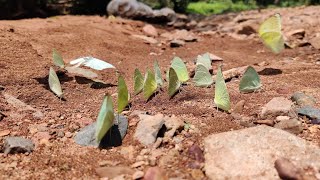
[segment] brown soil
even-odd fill
[[[53,66],[52,59],[52,49],[56,48],[63,56],[66,62],[81,56],[90,55],[114,64],[123,75],[131,92],[133,92],[133,69],[138,68],[144,72],[148,68],[152,69],[154,60],[158,59],[162,71],[166,70],[175,54],[190,63],[200,54],[210,52],[223,58],[223,70],[246,65],[253,65],[264,61],[269,64],[263,67],[255,66],[259,71],[268,68],[275,70],[279,69],[281,73],[261,75],[263,90],[255,93],[247,94],[241,94],[238,90],[239,79],[234,79],[227,83],[233,107],[240,100],[246,101],[243,115],[256,117],[260,113],[261,107],[274,97],[283,96],[289,98],[295,91],[304,91],[314,96],[318,101],[315,107],[320,107],[320,80],[320,67],[315,63],[320,57],[320,52],[311,46],[300,47],[293,49],[286,49],[281,53],[276,55],[267,50],[258,39],[237,40],[228,36],[212,35],[199,35],[199,41],[188,43],[184,46],[179,48],[170,48],[164,40],[161,46],[145,44],[142,40],[134,38],[129,34],[142,34],[143,22],[119,19],[111,20],[104,17],[92,16],[61,16],[44,19],[32,19],[13,21],[0,21],[0,67],[1,71],[0,80],[0,85],[6,89],[2,91],[10,94],[44,113],[45,117],[39,120],[35,119],[31,116],[27,116],[21,119],[6,117],[0,122],[0,131],[9,129],[12,135],[23,136],[35,139],[28,129],[30,125],[35,124],[48,123],[49,132],[58,130],[73,132],[84,126],[83,121],[93,122],[96,118],[104,93],[116,94],[117,77],[114,70],[104,70],[100,77],[111,85],[103,88],[91,88],[89,83],[77,79],[72,75],[60,75],[66,101],[59,100],[48,88],[47,82],[49,67]],[[129,166],[136,161],[127,159],[119,153],[120,147],[104,150],[91,147],[81,147],[73,142],[73,138],[58,138],[52,135],[49,144],[38,145],[32,154],[18,154],[5,156],[0,153],[0,179],[98,179],[94,169],[99,167],[99,162],[106,160],[116,161]],[[169,99],[166,88],[146,103],[141,95],[132,97],[130,111],[137,110],[145,110],[152,114],[160,113],[178,116],[198,129],[191,137],[186,138],[183,146],[184,150],[171,167],[164,167],[170,177],[184,177],[191,180],[190,170],[186,166],[189,158],[185,158],[188,147],[193,143],[201,145],[203,138],[210,134],[244,128],[232,119],[232,115],[216,110],[213,105],[214,88],[198,88],[188,85],[183,88],[173,99]],[[132,138],[135,128],[131,126],[122,146],[134,145],[137,152],[143,148]],[[9,114],[14,110],[0,97],[0,110],[5,114]],[[306,131],[300,136],[313,141],[320,143],[320,134],[314,135]],[[160,32],[172,31],[164,27],[157,27]],[[172,145],[168,144],[164,148],[170,149]],[[214,64],[215,71],[218,63]],[[319,13],[320,8],[315,6]]]

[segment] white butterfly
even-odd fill
[[[70,64],[75,66],[78,67],[82,65],[89,67],[96,70],[101,70],[109,68],[116,68],[113,65],[102,60],[92,57],[82,57],[71,61]]]

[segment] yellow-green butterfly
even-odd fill
[[[105,135],[113,125],[114,123],[114,115],[113,104],[112,99],[110,95],[105,95],[98,115],[96,122],[97,120],[96,127],[96,141],[99,142],[102,140]]]
[[[163,84],[163,82],[160,68],[157,60],[156,62],[155,60],[154,65],[155,77],[156,81],[160,88]]]
[[[50,88],[58,97],[63,98],[63,94],[60,82],[58,77],[55,71],[51,66],[49,72],[49,77],[48,82],[49,80],[49,86]]]
[[[140,71],[138,70],[140,69],[135,69],[134,74],[134,94],[139,94],[143,89],[144,83],[144,79]]]
[[[144,97],[146,101],[149,99],[152,94],[154,94],[157,89],[157,83],[155,77],[155,75],[151,72],[153,71],[147,70],[147,74],[146,72],[144,83],[143,90]]]
[[[174,69],[172,68],[170,68],[169,71],[169,78],[168,93],[170,97],[171,98],[179,89],[181,85],[180,80],[179,82],[178,76]]]
[[[196,65],[201,64],[209,70],[212,69],[210,55],[207,53],[206,53],[202,55],[198,55],[196,63]]]
[[[56,50],[57,49],[53,49],[53,61],[55,65],[61,68],[64,68],[65,66],[65,64],[62,57]]]
[[[118,114],[120,114],[128,104],[130,99],[130,94],[128,92],[127,86],[124,79],[121,75],[119,75],[118,80]]]
[[[246,69],[246,70],[240,81],[239,88],[240,92],[242,92],[247,93],[252,92],[258,89],[262,86],[261,83],[260,78],[258,74],[254,68],[250,66]]]
[[[281,19],[280,14],[276,14],[270,17],[262,23],[259,29],[259,35],[260,37],[263,41],[266,46],[271,49],[274,53],[278,53],[282,50],[284,49],[284,41],[283,36],[281,30]]]
[[[181,60],[182,59],[178,57],[174,57],[173,62],[172,60],[171,66],[175,71],[178,77],[180,82],[183,83],[189,80],[189,77],[187,69],[185,63]]]
[[[228,93],[224,78],[222,72],[221,68],[219,65],[218,71],[216,76],[215,87],[215,94],[214,101],[217,107],[223,110],[228,111],[229,111],[231,107],[230,102],[229,94]]]
[[[209,71],[204,65],[200,63],[196,67],[195,74],[193,80],[195,84],[195,86],[202,87],[206,87],[210,86],[213,82],[212,76],[211,75]]]

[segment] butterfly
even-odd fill
[[[96,137],[96,141],[99,142],[102,140],[105,135],[113,125],[115,116],[114,115],[113,104],[112,99],[110,95],[105,95],[99,113],[97,118],[96,131],[95,135]]]
[[[247,92],[252,92],[258,89],[262,86],[259,75],[253,67],[249,66],[246,70],[240,81],[239,88],[240,92],[249,93]]]
[[[174,96],[174,95],[179,89],[181,85],[180,80],[179,82],[178,76],[174,69],[172,68],[170,68],[169,71],[169,78],[168,93],[170,97],[170,98]]]
[[[118,114],[120,114],[128,104],[130,99],[130,94],[129,94],[127,86],[124,79],[121,75],[119,75],[118,80]]]
[[[53,61],[55,65],[63,69],[65,66],[65,64],[62,57],[56,50],[57,49],[53,49]]]
[[[214,101],[217,107],[223,110],[228,111],[229,111],[231,107],[230,102],[229,94],[228,93],[224,78],[222,72],[221,68],[219,65],[218,69],[215,82],[215,92]]]
[[[163,82],[160,68],[157,60],[156,62],[155,60],[154,64],[155,78],[157,83],[160,87],[163,86]]]
[[[183,83],[189,80],[189,76],[185,63],[181,60],[182,59],[178,57],[174,57],[173,62],[172,60],[171,66],[175,71],[178,77],[180,82]]]
[[[135,69],[134,74],[134,94],[139,94],[143,89],[144,83],[144,79],[140,71],[138,70],[140,69]]]
[[[282,52],[280,51],[284,49],[284,41],[283,36],[281,30],[281,19],[280,14],[276,14],[270,17],[262,23],[259,29],[259,35],[262,40],[267,47],[271,49],[274,53],[277,53]]]
[[[96,70],[101,70],[109,68],[116,68],[111,64],[96,58],[92,57],[82,57],[77,59],[76,59],[70,62],[71,65],[76,65],[78,67],[82,65],[89,67]]]
[[[49,80],[49,86],[50,88],[58,97],[63,98],[63,94],[60,82],[58,77],[55,71],[51,66],[49,72],[49,77],[48,82]]]
[[[147,72],[145,76],[143,90],[144,97],[146,101],[149,99],[152,94],[154,94],[157,89],[157,83],[155,77],[155,75],[151,72],[153,71],[147,70]]]
[[[203,87],[207,87],[211,85],[213,82],[212,76],[211,75],[209,71],[204,65],[200,63],[196,67],[195,74],[193,80],[195,84],[195,86]]]

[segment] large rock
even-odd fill
[[[271,117],[275,117],[281,115],[288,115],[291,109],[291,107],[293,103],[289,100],[284,97],[275,97],[264,106],[261,113],[261,117],[264,118],[271,116]]]
[[[207,137],[204,142],[205,152],[205,167],[206,175],[211,179],[279,179],[278,174],[274,166],[275,161],[279,158],[283,157],[288,159],[302,168],[311,167],[319,170],[320,166],[320,150],[317,146],[310,144],[306,141],[290,133],[274,128],[266,126],[260,126],[241,130],[227,132],[218,134],[214,134]]]
[[[26,152],[31,153],[34,149],[35,145],[34,144],[31,140],[23,138],[24,137],[6,137],[4,141],[4,154],[24,153]]]
[[[158,114],[154,116],[146,115],[140,115],[140,119],[141,119],[138,124],[135,132],[134,137],[136,139],[141,143],[146,146],[152,145],[155,142],[160,129],[161,129],[165,122],[164,115],[162,114]]]

